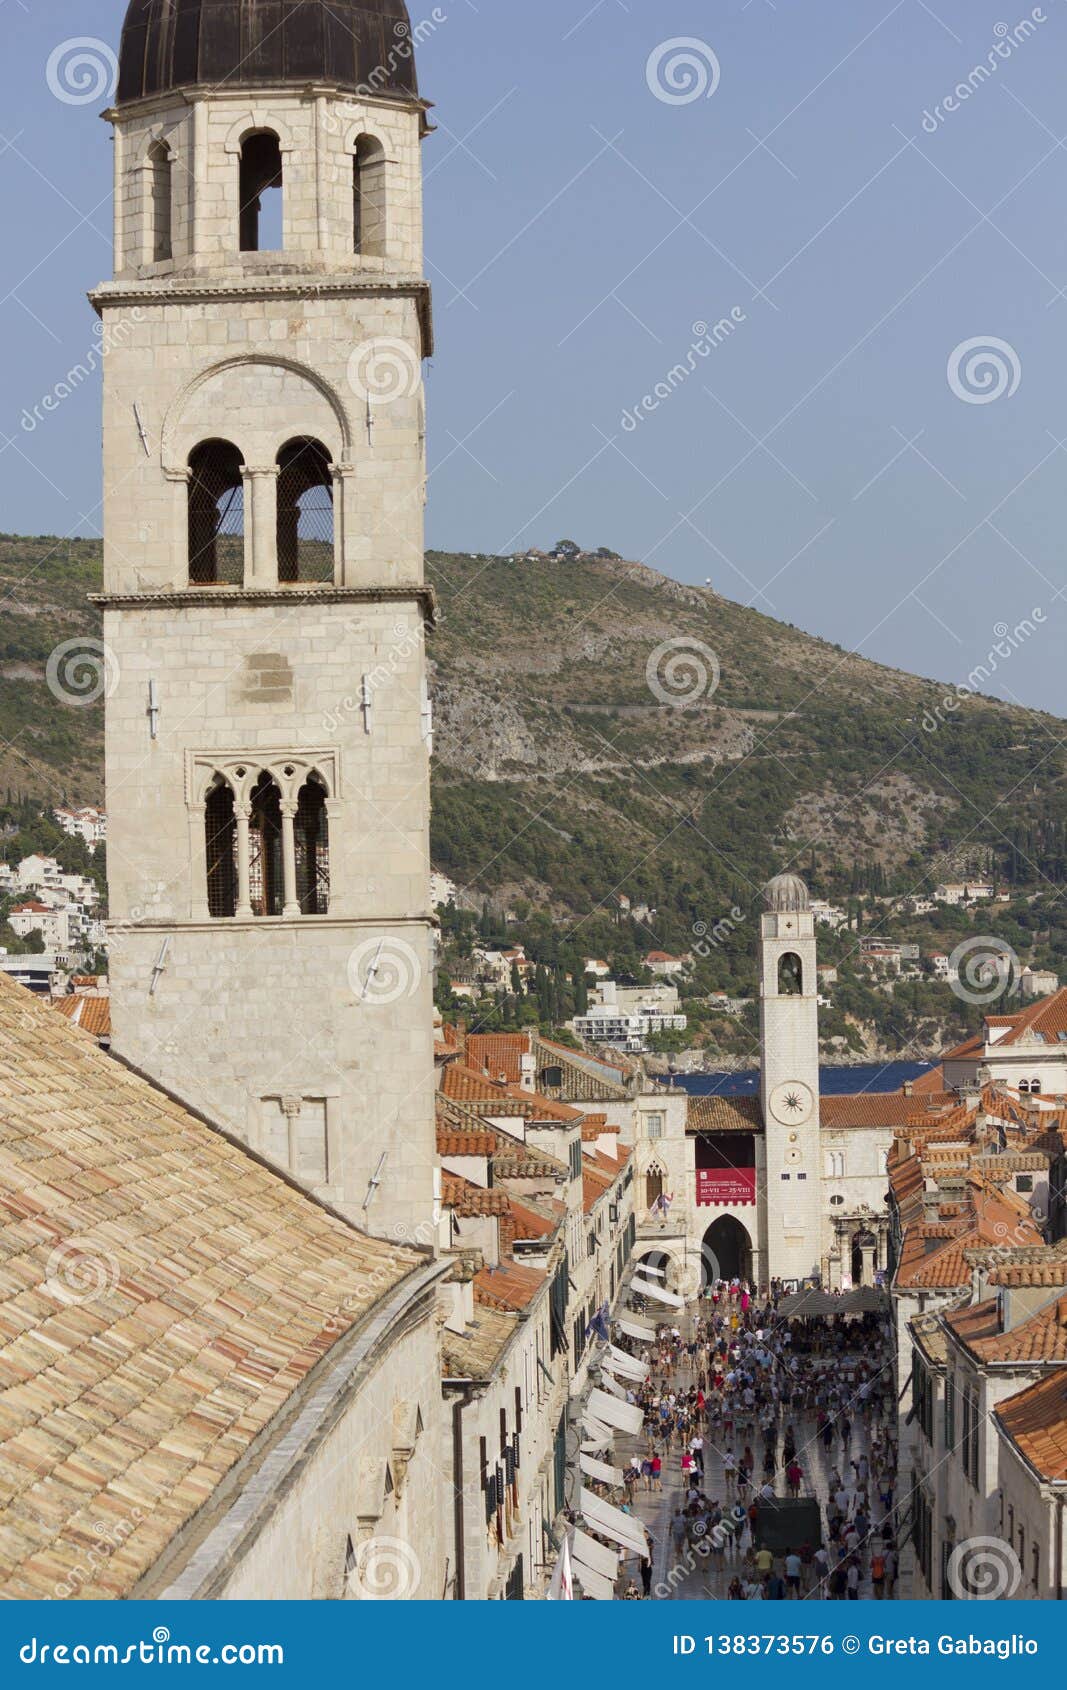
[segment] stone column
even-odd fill
[[[190,904],[190,915],[194,921],[207,921],[210,917],[207,890],[207,858],[205,836],[206,805],[202,803],[189,806],[189,819],[190,860],[192,877]]]
[[[125,139],[122,127],[116,123],[113,128],[114,210],[114,266],[116,274],[120,274],[125,267],[125,215],[126,209],[124,171]]]
[[[189,532],[188,507],[191,473],[188,467],[178,469],[169,468],[164,470],[165,478],[172,488],[170,518],[171,551],[169,568],[170,578],[166,584],[176,591],[189,584]]]
[[[245,501],[245,578],[247,586],[274,587],[278,584],[277,552],[276,539],[278,466],[243,466],[242,471]]]
[[[863,1286],[873,1286],[875,1282],[875,1254],[876,1246],[873,1242],[861,1244],[862,1270],[861,1278]]]
[[[302,912],[297,895],[295,839],[295,822],[298,806],[296,800],[283,800],[280,805],[282,826],[283,884],[284,897],[283,918],[297,918]]]
[[[194,261],[204,255],[205,241],[205,223],[207,200],[205,190],[207,182],[209,145],[208,138],[208,108],[206,100],[198,99],[193,102],[192,119],[193,140],[192,144],[191,201],[189,216],[189,253]]]
[[[296,1173],[298,1165],[298,1145],[297,1138],[299,1123],[302,1111],[302,1098],[288,1095],[280,1099],[280,1106],[287,1123],[288,1145],[288,1165],[290,1172]]]
[[[236,804],[235,809],[238,876],[238,894],[235,914],[238,919],[251,919],[253,914],[250,898],[250,850],[249,827],[251,806],[247,804]]]

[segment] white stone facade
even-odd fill
[[[432,925],[428,854],[430,718],[423,636],[432,608],[423,584],[424,416],[421,363],[430,348],[428,288],[422,278],[420,140],[424,118],[416,103],[386,96],[363,102],[318,88],[265,87],[249,90],[192,90],[116,110],[116,277],[93,294],[104,325],[105,639],[110,690],[106,735],[114,1050],[372,1232],[428,1237],[433,1211]],[[321,446],[334,539],[330,579],[297,581],[282,567],[278,456],[289,442]],[[238,456],[243,530],[228,585],[190,576],[191,457],[208,442],[224,442]],[[250,136],[276,135],[283,168],[284,235],[280,251],[241,249],[241,154]],[[266,770],[280,795],[284,899],[274,913],[253,915],[248,890],[250,785]],[[293,814],[305,778],[322,797],[328,831],[329,893],[307,914],[294,893]],[[205,801],[232,788],[237,886],[233,908],[213,912],[206,882]],[[354,248],[354,157],[367,136],[374,158],[374,239]],[[168,211],[161,215],[159,181],[169,182]]]
[[[801,1281],[821,1271],[823,1219],[819,1105],[818,979],[814,918],[809,907],[770,910],[761,917],[760,966],[761,1097],[766,1136],[766,1202],[767,1272],[770,1278]]]

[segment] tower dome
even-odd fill
[[[214,85],[229,89],[261,85],[324,83],[354,92],[419,97],[409,15],[405,0],[227,0],[130,0],[122,35],[117,100],[119,104],[189,86]]]
[[[765,894],[768,910],[775,912],[798,912],[810,910],[810,897],[808,889],[803,880],[795,874],[787,873],[775,877],[766,885]]]

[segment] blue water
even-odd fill
[[[821,1069],[820,1086],[822,1095],[847,1095],[866,1091],[881,1093],[898,1091],[906,1081],[916,1079],[928,1072],[932,1064],[898,1061],[884,1064],[868,1064],[851,1067],[826,1067]],[[735,1096],[759,1093],[759,1070],[745,1072],[674,1076],[671,1083],[695,1096],[716,1095]]]

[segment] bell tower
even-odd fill
[[[766,890],[768,908],[762,916],[760,946],[761,1102],[766,1135],[767,1223],[767,1272],[773,1278],[802,1280],[819,1271],[821,1259],[822,1178],[819,1105],[818,981],[814,921],[807,887],[798,877],[786,874],[771,881]]]
[[[420,147],[427,130],[404,0],[131,0],[123,35],[114,123],[115,269],[91,297],[104,323],[104,633],[109,681],[106,750],[114,1051],[372,1233],[432,1240],[434,1144],[429,823],[430,714],[424,645],[434,606],[423,577],[424,434],[422,362],[431,350],[430,294],[423,275]]]

